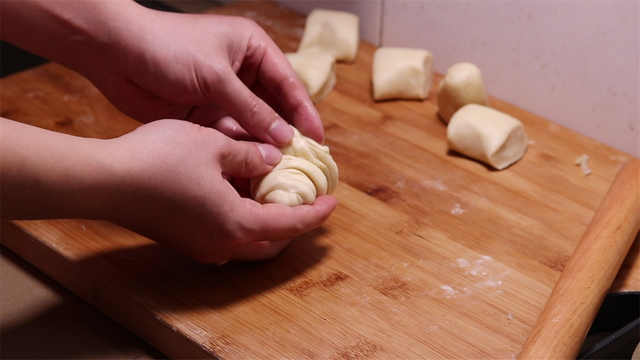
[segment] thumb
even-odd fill
[[[220,154],[220,163],[223,174],[234,177],[247,178],[253,177],[264,174],[270,170],[281,161],[282,153],[279,149],[272,145],[260,143],[237,141],[229,139]]]

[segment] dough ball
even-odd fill
[[[433,81],[433,56],[429,51],[421,49],[383,47],[376,50],[374,54],[373,63],[373,91],[375,100],[400,99],[424,99],[428,97]]]
[[[488,99],[484,88],[482,75],[478,67],[471,63],[466,62],[451,66],[447,71],[444,78],[440,83],[437,95],[437,99],[440,115],[447,124],[456,111],[465,105],[472,104],[488,105]]]
[[[351,61],[355,60],[359,43],[359,18],[352,13],[340,11],[319,9],[314,9],[308,16],[306,20],[305,28],[298,52],[324,53],[332,56],[338,61]]]
[[[250,188],[253,199],[261,203],[276,203],[291,206],[314,203],[317,196],[331,194],[338,185],[338,169],[330,154],[328,147],[319,144],[313,140],[300,134],[298,130],[294,128],[294,137],[289,144],[281,148],[283,155],[283,160],[267,174],[250,179]]]
[[[335,64],[335,60],[331,55],[325,54],[301,53],[287,53],[285,55],[298,75],[314,103],[317,103],[327,96],[333,89],[336,83]]]
[[[486,106],[474,104],[468,104],[459,109],[453,116],[447,128],[447,140],[450,148],[462,154],[490,165],[497,169],[502,170],[522,158],[528,146],[528,138],[525,132],[523,124],[518,120],[506,114]]]

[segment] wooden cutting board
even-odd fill
[[[327,142],[339,167],[341,182],[335,194],[341,203],[324,227],[300,237],[271,262],[199,265],[145,238],[106,222],[81,220],[19,221],[2,223],[2,243],[170,357],[179,358],[320,358],[324,359],[407,358],[512,358],[517,354],[565,264],[621,165],[633,157],[492,97],[490,105],[523,121],[531,142],[525,157],[512,167],[499,172],[448,151],[445,140],[446,126],[437,116],[434,87],[442,77],[438,74],[428,100],[373,102],[371,98],[371,65],[374,46],[362,42],[354,64],[338,64],[336,89],[317,106],[325,125]],[[112,138],[133,130],[140,124],[116,111],[88,81],[61,66],[50,64],[3,79],[0,84],[1,116],[77,136]],[[295,51],[304,26],[304,17],[270,2],[240,2],[217,9],[214,13],[254,17],[284,51]],[[637,240],[612,291],[640,290]],[[573,160],[587,152],[594,173],[585,177]]]

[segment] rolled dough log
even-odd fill
[[[447,128],[447,139],[449,148],[472,158],[488,164],[499,170],[502,170],[522,158],[528,146],[528,138],[525,132],[523,124],[518,120],[506,114],[486,106],[475,104],[468,104],[459,109],[452,117]]]
[[[294,128],[294,137],[289,144],[281,148],[283,155],[283,160],[268,173],[250,180],[250,188],[253,199],[261,203],[276,203],[291,206],[306,204],[312,204],[319,195],[332,194],[338,183],[338,168],[331,156],[328,147],[319,144],[313,140],[300,134],[298,130]]]
[[[443,120],[448,123],[451,118],[456,111],[465,105],[472,104],[488,105],[488,99],[484,88],[482,74],[477,66],[468,62],[453,65],[447,71],[443,80],[440,82],[437,97],[439,112]]]
[[[307,17],[303,36],[297,52],[325,53],[331,55],[338,61],[351,61],[355,60],[358,48],[359,40],[359,20],[358,16],[348,12],[320,9],[314,9]]]
[[[303,53],[286,53],[285,55],[298,75],[314,103],[317,103],[327,96],[333,89],[336,83],[335,64],[335,60],[331,55],[325,54]]]
[[[424,99],[428,97],[433,81],[433,56],[429,51],[422,49],[383,47],[376,50],[374,54],[373,65],[373,86],[374,100],[401,99]]]

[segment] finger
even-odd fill
[[[321,143],[324,143],[324,131],[320,117],[302,83],[291,65],[282,52],[273,41],[260,27],[255,38],[260,40],[248,43],[246,55],[238,72],[238,76],[247,86],[252,87],[257,84],[262,84],[267,91],[277,100],[283,110],[280,114],[304,134]]]
[[[289,110],[284,108],[279,102],[278,98],[272,94],[261,84],[257,83],[252,87],[252,91],[276,111],[285,119],[291,119],[296,117],[287,111]],[[320,129],[320,133],[314,126],[310,127],[307,126],[308,122],[299,122],[293,125],[304,135],[312,138],[322,144],[324,141],[324,131],[322,127]],[[315,111],[314,107],[313,111]]]
[[[104,86],[104,84],[98,83],[96,84],[111,103],[124,113],[141,122],[146,123],[161,119],[186,119],[192,108],[189,106],[169,103],[164,99],[144,89],[132,82],[129,81],[122,84],[114,91],[111,86]],[[135,98],[135,101],[130,100]]]
[[[258,139],[250,134],[234,119],[228,115],[226,111],[222,109],[217,105],[209,104],[194,107],[190,112],[186,120],[207,127],[214,128],[227,136],[235,140],[252,141],[258,141]]]
[[[201,105],[193,107],[189,113],[185,120],[207,127],[212,127],[213,124],[220,119],[228,115],[226,111],[221,108],[217,105],[213,104],[206,105]]]
[[[281,106],[278,99],[265,88],[262,84],[258,82],[251,87],[251,91],[264,101],[282,117],[286,120],[286,119],[290,118],[290,114]]]
[[[223,174],[228,176],[235,177],[249,178],[263,174],[272,169],[272,167],[280,162],[282,157],[282,152],[277,148],[271,145],[248,142],[237,141],[224,137],[221,139],[226,139],[219,153],[219,161]]]
[[[280,253],[292,240],[284,240],[282,241],[261,241],[251,242],[230,250],[229,253],[229,259],[243,261],[255,261],[272,259]]]
[[[249,199],[244,199],[246,210],[238,214],[238,221],[244,225],[247,231],[246,237],[248,241],[252,240],[257,241],[270,241],[287,239],[291,239],[310,231],[320,226],[325,222],[337,205],[337,199],[332,196],[326,195],[318,197],[313,205],[303,205],[292,207],[276,204],[269,204],[261,205]]]
[[[283,145],[289,142],[293,137],[293,131],[287,123],[270,107],[261,99],[254,94],[230,69],[227,74],[223,75],[222,83],[227,85],[223,89],[219,87],[212,89],[212,99],[240,124],[247,132],[261,140],[276,145]]]
[[[283,109],[289,121],[304,134],[321,143],[324,143],[324,134],[323,125],[320,117],[307,92],[299,78],[282,52],[273,43],[273,47],[268,46],[259,67],[258,80],[266,90],[272,94],[278,101]]]
[[[256,141],[257,139],[249,134],[245,129],[243,129],[237,121],[231,117],[227,115],[222,117],[211,124],[211,127],[219,131],[229,137],[235,140],[252,141]]]

